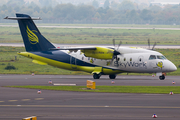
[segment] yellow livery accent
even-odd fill
[[[80,51],[84,53],[86,57],[91,57],[99,59],[112,59],[114,50],[107,48],[100,47],[96,47],[96,50],[82,50]]]
[[[37,60],[34,60],[31,62],[36,63],[42,65],[46,65],[48,64]]]
[[[60,68],[65,69],[79,71],[84,71],[90,73],[100,73],[102,72],[104,74],[115,74],[123,72],[119,70],[114,70],[106,68],[98,67],[97,67],[81,66],[77,65],[76,69],[73,69],[71,64],[58,61],[50,59],[36,55],[29,52],[20,52],[17,54],[33,59],[33,62],[35,62],[39,64],[41,63],[42,64],[46,64]]]
[[[163,67],[163,62],[161,61],[159,62],[158,62],[157,66],[161,68]]]
[[[34,30],[32,31],[28,28],[28,26],[27,26],[27,30],[26,31],[27,31],[27,35],[28,35],[28,37],[31,44],[36,44],[36,43],[39,43],[39,40],[38,38],[34,32],[38,32]],[[34,31],[34,32],[33,31]]]
[[[93,70],[92,74],[97,73],[95,74],[100,74],[102,71],[102,67],[94,67],[94,72]]]

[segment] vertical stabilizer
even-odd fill
[[[55,46],[50,43],[40,32],[33,21],[33,20],[29,15],[23,14],[16,14],[16,18],[13,18],[17,20],[18,20],[19,26],[21,33],[24,43],[26,50],[26,51],[30,52],[39,51],[47,51],[51,48],[55,48]]]

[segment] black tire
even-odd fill
[[[164,80],[165,78],[165,76],[163,75],[161,76],[159,76],[160,81],[161,80]]]
[[[110,80],[111,79],[115,79],[116,77],[116,75],[114,73],[113,75],[109,75]]]
[[[93,76],[94,79],[99,79],[101,75],[99,74],[94,73]]]

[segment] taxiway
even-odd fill
[[[98,120],[111,120],[115,119],[136,120],[144,120],[153,119],[152,116],[154,113],[158,115],[158,119],[163,120],[176,120],[180,119],[180,113],[179,115],[180,105],[179,101],[180,97],[180,94],[168,95],[170,94],[137,94],[115,93],[103,93],[81,92],[62,91],[58,91],[42,90],[42,94],[37,94],[37,89],[8,88],[2,86],[17,85],[45,85],[49,86],[48,81],[51,80],[55,83],[64,83],[82,85],[86,86],[86,80],[93,80],[92,76],[86,75],[37,75],[33,76],[29,75],[0,75],[0,120],[19,120],[25,117],[33,116],[37,116],[38,120],[85,120],[91,120],[89,119]],[[166,80],[162,81],[158,80],[158,77],[146,76],[124,76],[118,75],[117,79],[115,80],[115,84],[111,84],[111,80],[106,76],[102,76],[100,80],[95,80],[96,85],[129,85],[160,86],[179,86],[180,84],[179,76],[167,76]],[[177,83],[173,85],[172,81]]]

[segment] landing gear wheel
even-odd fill
[[[114,73],[113,75],[109,75],[110,80],[111,79],[115,79],[116,77],[116,75]]]
[[[94,73],[93,76],[94,79],[99,79],[101,75],[102,74],[98,74]]]
[[[165,78],[165,76],[163,75],[161,76],[159,76],[160,81],[161,80],[164,80]]]

